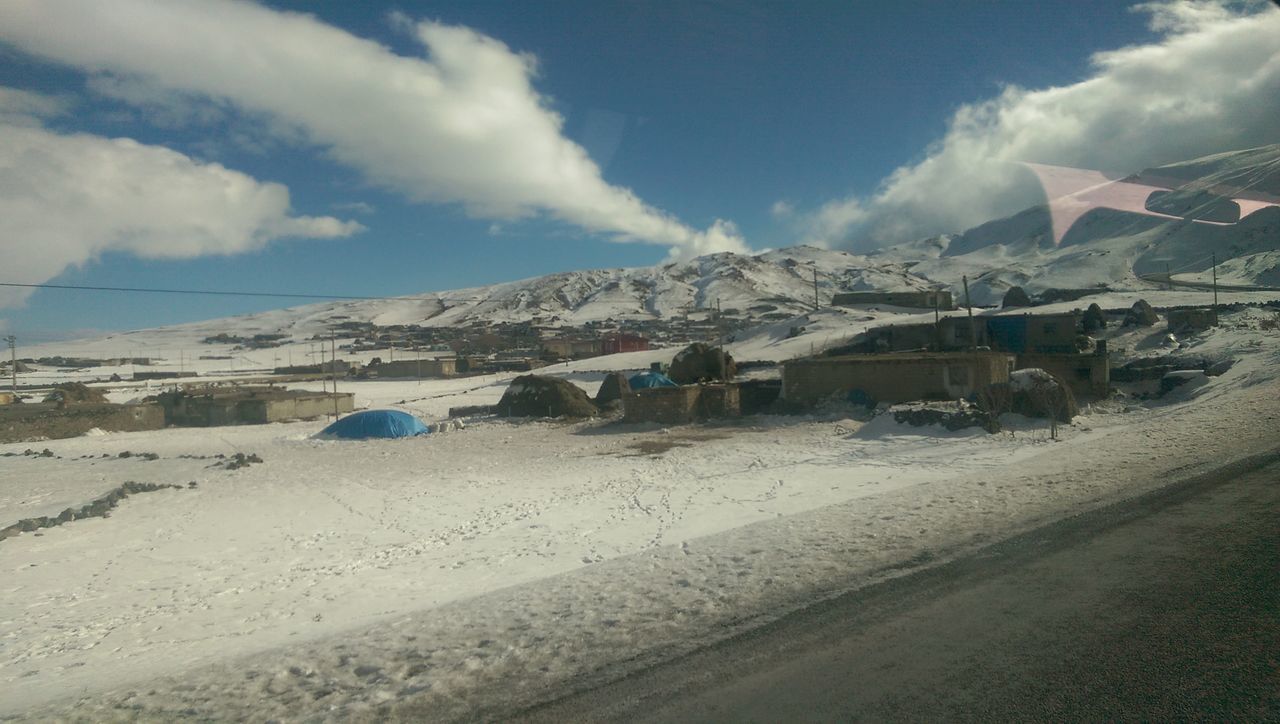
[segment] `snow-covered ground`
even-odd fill
[[[805,418],[747,418],[735,424],[662,428],[614,423],[480,420],[459,431],[400,441],[313,441],[323,422],[109,434],[31,444],[0,445],[0,455],[48,447],[56,457],[0,456],[0,525],[82,504],[128,480],[186,486],[130,496],[106,518],[85,519],[0,541],[5,583],[0,601],[0,714],[46,716],[207,715],[230,718],[345,716],[392,705],[404,716],[455,716],[531,696],[571,677],[608,675],[731,633],[806,602],[941,559],[1039,523],[1156,487],[1192,471],[1280,445],[1280,333],[1270,326],[1275,313],[1252,309],[1224,316],[1224,327],[1182,340],[1182,353],[1238,360],[1224,376],[1199,380],[1158,402],[1112,401],[1090,408],[1053,443],[1039,425],[1018,419],[1001,435],[903,427],[882,415],[863,425],[833,413]],[[496,402],[510,376],[450,380],[343,383],[361,406],[397,406],[437,420],[452,406]],[[620,355],[553,368],[593,393],[603,367],[645,366]],[[1114,332],[1113,345],[1158,352],[1162,330]],[[847,328],[857,310],[816,317],[811,335]],[[742,352],[816,343],[761,333]],[[228,471],[215,456],[255,452],[264,462]]]

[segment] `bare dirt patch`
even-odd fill
[[[612,454],[623,457],[660,456],[672,449],[677,448],[693,447],[699,442],[726,438],[730,436],[723,433],[701,432],[668,433],[652,439],[641,440],[627,444],[626,449],[634,452],[605,452],[600,454]]]

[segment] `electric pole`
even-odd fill
[[[1214,324],[1217,324],[1218,318],[1218,295],[1216,271],[1216,252],[1211,256],[1212,262],[1213,299]]]
[[[334,417],[336,421],[339,417],[338,392],[337,385],[336,345],[336,335],[331,335],[331,374],[333,390],[334,412]]]
[[[968,312],[969,331],[970,341],[970,348],[971,352],[976,352],[976,330],[974,326],[972,308],[967,280],[967,275],[961,277],[962,278],[965,295],[965,301]]]
[[[16,337],[13,335],[8,335],[5,339],[11,351],[11,387],[15,400],[17,399],[17,391],[16,376],[17,372],[16,361]]]
[[[815,264],[813,268],[813,277],[814,297],[815,311],[820,310],[818,279],[818,271]]]

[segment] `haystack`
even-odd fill
[[[694,343],[677,354],[672,361],[667,376],[680,385],[693,384],[704,381],[729,381],[736,375],[736,365],[731,355],[722,348],[709,346],[703,343]]]
[[[620,372],[611,372],[606,376],[601,385],[594,400],[596,406],[603,407],[612,402],[621,400],[624,394],[631,392],[631,388],[627,376]]]
[[[1158,320],[1158,316],[1152,306],[1142,298],[1135,302],[1127,313],[1124,322],[1124,326],[1154,326]]]
[[[78,382],[69,382],[56,385],[53,390],[45,397],[44,402],[55,402],[62,406],[69,404],[102,404],[108,401],[104,393],[100,390]]]
[[[1011,411],[1031,418],[1055,419],[1059,422],[1068,423],[1078,414],[1078,407],[1072,391],[1062,380],[1045,370],[1037,368],[1029,368],[1014,371],[1010,376],[1009,386],[1011,394],[1010,403]]]
[[[1019,286],[1012,286],[1007,291],[1003,298],[1001,306],[1006,309],[1011,308],[1029,307],[1033,305],[1029,296],[1023,288]]]
[[[561,417],[578,418],[595,416],[597,409],[584,390],[561,378],[529,374],[520,376],[514,379],[499,402],[496,409],[497,414],[510,417]]]

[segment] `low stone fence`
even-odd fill
[[[0,409],[0,443],[18,442],[75,437],[95,428],[110,432],[151,430],[164,428],[164,411],[160,406],[151,404],[126,405],[110,404],[93,404],[71,405],[61,408],[54,404],[29,404],[7,405]]]

